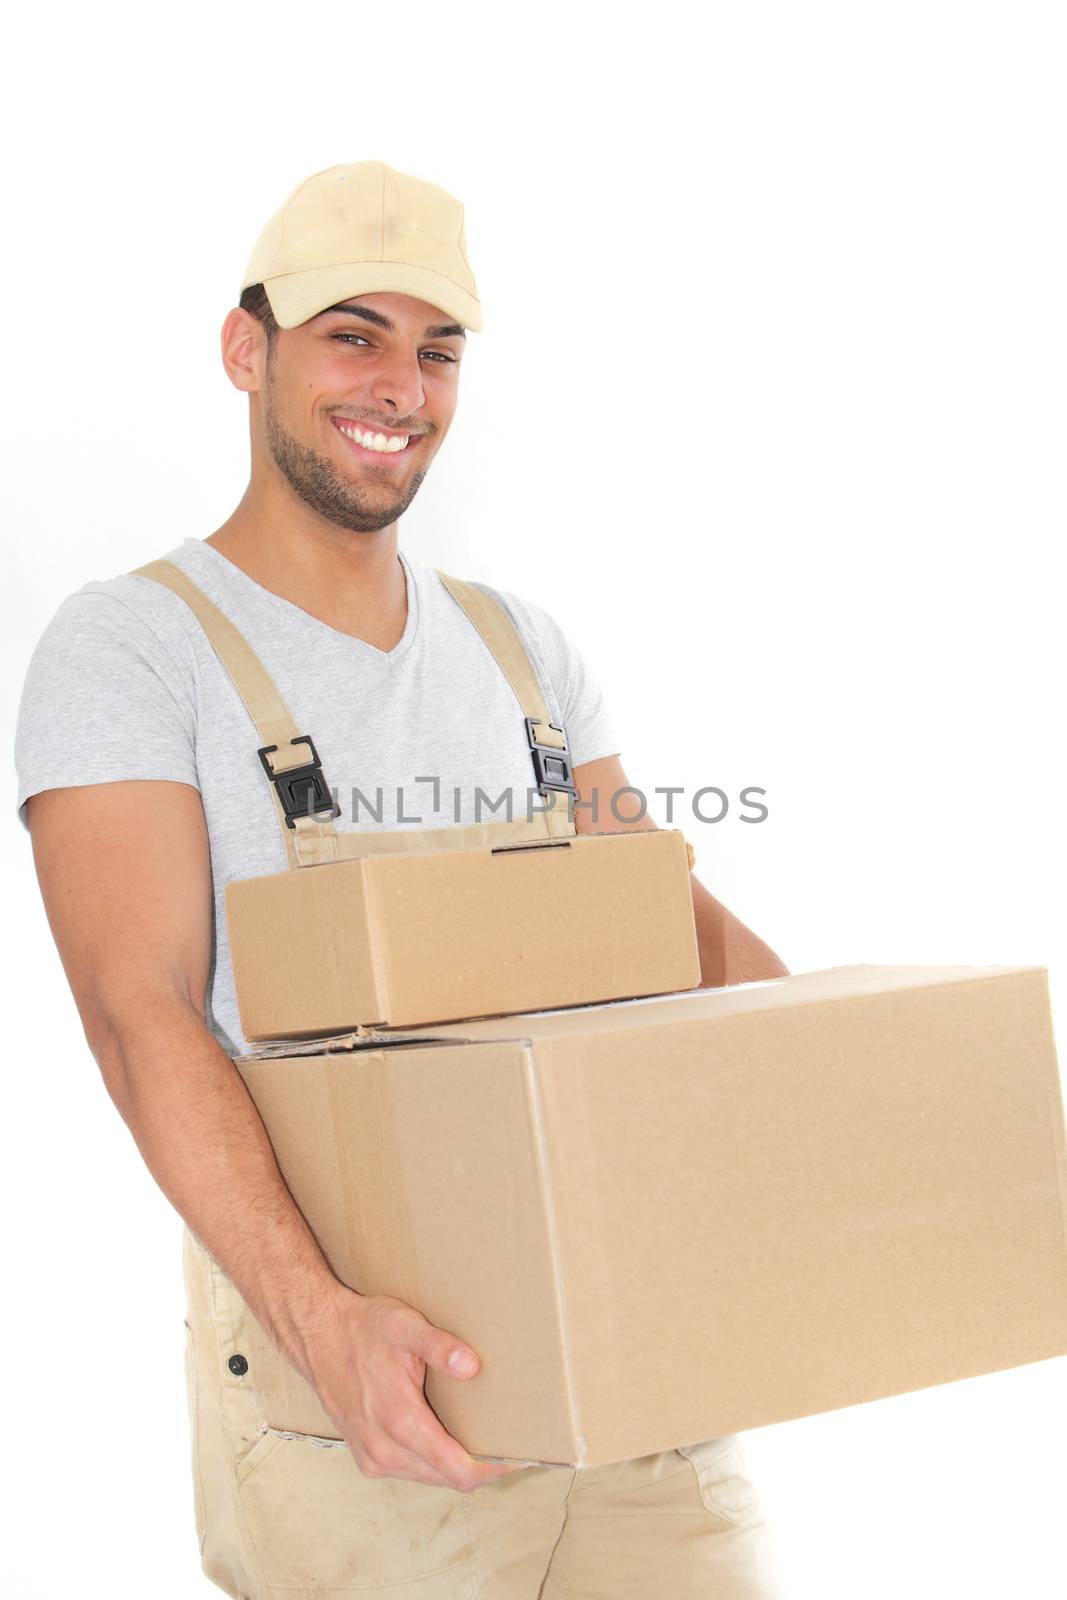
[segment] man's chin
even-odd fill
[[[381,497],[364,493],[357,504],[338,496],[333,506],[312,500],[308,502],[317,510],[339,524],[353,531],[373,532],[392,526],[410,505],[422,480],[420,475],[408,485],[402,494],[383,491]]]

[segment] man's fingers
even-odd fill
[[[390,1441],[381,1449],[381,1464],[370,1462],[360,1469],[367,1477],[402,1477],[439,1486],[451,1488],[456,1487],[412,1451],[394,1441]]]
[[[427,1322],[413,1330],[413,1337],[410,1347],[425,1363],[436,1371],[460,1378],[473,1376],[478,1370],[480,1363],[476,1352],[463,1341],[445,1331]]]
[[[505,1463],[481,1463],[469,1458],[469,1465],[457,1469],[455,1477],[446,1475],[434,1468],[426,1458],[392,1440],[388,1449],[382,1451],[382,1465],[377,1467],[372,1464],[360,1469],[369,1477],[402,1477],[463,1492],[471,1492],[482,1485],[519,1468],[517,1464]]]
[[[466,1360],[468,1377],[481,1369],[477,1352],[455,1335],[434,1325],[413,1307],[389,1297],[375,1297],[365,1303],[363,1348],[367,1363],[363,1401],[364,1420],[356,1436],[368,1463],[367,1475],[408,1477],[467,1492],[519,1468],[517,1463],[477,1462],[442,1424],[425,1398],[424,1387],[427,1368],[456,1378],[464,1375],[455,1368]]]
[[[445,1428],[430,1407],[423,1401],[422,1406],[414,1413],[397,1444],[448,1485],[461,1490],[468,1490],[492,1481],[515,1468],[509,1463],[485,1463],[475,1460]]]

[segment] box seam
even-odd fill
[[[1064,1260],[1067,1265],[1067,1131],[1065,1121],[1063,1090],[1058,1055],[1049,981],[1047,969],[1041,969],[1044,975],[1042,991],[1048,1043],[1052,1069],[1049,1091],[1052,1136],[1063,1227]]]
[[[392,1002],[391,994],[378,935],[380,886],[374,883],[375,874],[367,868],[367,861],[381,858],[360,858],[360,873],[363,889],[362,901],[368,937],[367,942],[370,951],[371,973],[377,1007],[380,1013],[380,1021],[375,1024],[362,1024],[361,1027],[387,1026]]]
[[[531,1119],[534,1153],[541,1179],[545,1203],[545,1215],[552,1266],[556,1313],[559,1332],[567,1410],[575,1452],[575,1466],[584,1467],[587,1454],[587,1442],[581,1431],[574,1377],[574,1366],[568,1328],[557,1210],[548,1154],[544,1106],[537,1058],[531,1044],[527,1041],[524,1050],[524,1076]],[[546,1043],[543,1054],[551,1055],[551,1047]]]

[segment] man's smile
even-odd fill
[[[401,454],[407,453],[419,443],[422,435],[402,433],[364,425],[343,417],[333,416],[331,421],[335,427],[358,457],[381,464],[392,462]]]

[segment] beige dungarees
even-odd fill
[[[187,1226],[183,1233],[183,1267],[187,1301],[185,1373],[192,1435],[196,1525],[204,1574],[234,1600],[300,1600],[306,1596],[387,1594],[396,1600],[571,1600],[594,1595],[617,1600],[677,1600],[724,1595],[774,1600],[762,1515],[735,1436],[587,1471],[533,1465],[468,1493],[399,1478],[365,1478],[312,1388],[282,1356],[220,1267]],[[564,729],[552,724],[536,672],[510,617],[496,601],[469,583],[437,573],[484,640],[513,689],[531,748],[534,778],[545,808],[512,820],[440,828],[337,833],[331,797],[310,734],[298,730],[271,677],[236,627],[177,566],[160,559],[134,570],[169,587],[192,608],[248,710],[291,868],[300,869],[379,852],[535,843],[576,834],[567,796],[573,785]],[[268,1427],[260,1395],[286,1395],[286,1417],[298,1416],[303,1432]],[[660,1506],[664,1514],[653,1529],[646,1514]]]

